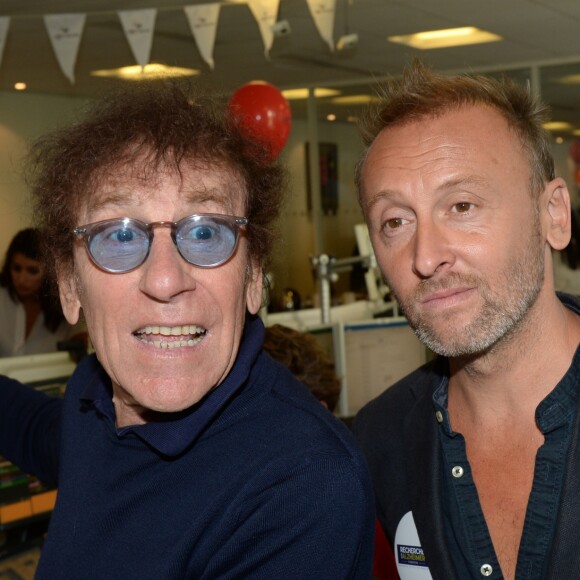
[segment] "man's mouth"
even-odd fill
[[[424,305],[451,302],[466,297],[475,289],[481,286],[481,282],[476,276],[467,274],[460,274],[452,272],[446,275],[445,278],[438,280],[426,280],[421,283],[415,291],[414,301]]]
[[[472,288],[462,287],[460,288],[454,288],[437,291],[426,295],[422,298],[422,303],[428,303],[440,301],[450,300],[472,289]]]
[[[163,349],[170,349],[194,346],[200,342],[207,333],[207,330],[196,325],[164,326],[157,326],[153,325],[140,328],[132,334],[146,344]]]

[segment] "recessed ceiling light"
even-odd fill
[[[91,76],[119,78],[126,80],[135,81],[146,79],[165,78],[173,77],[194,76],[201,72],[196,69],[192,69],[177,67],[172,67],[160,64],[152,63],[142,67],[138,65],[123,67],[116,69],[103,69],[90,72]]]
[[[543,128],[549,131],[568,131],[572,129],[572,125],[568,122],[556,121],[552,121],[543,124]]]
[[[335,121],[337,118],[338,117],[334,114],[328,114],[326,117],[327,120],[330,121]]]
[[[282,93],[285,98],[289,100],[305,99],[308,98],[309,89],[305,88],[298,89],[293,89],[283,90]],[[341,92],[337,90],[325,88],[314,88],[314,95],[316,98],[320,98],[336,96],[341,94]]]
[[[571,74],[560,78],[558,82],[562,83],[563,84],[580,84],[580,74]]]
[[[332,98],[330,102],[337,105],[366,105],[377,102],[380,100],[377,96],[365,94],[361,94],[357,95],[348,95]]]
[[[424,50],[484,43],[503,40],[501,36],[475,27],[462,27],[456,28],[426,31],[408,35],[389,36],[388,41],[409,46],[417,49]]]
[[[18,91],[23,91],[27,89],[27,84],[24,82],[16,82],[14,85],[14,89]]]

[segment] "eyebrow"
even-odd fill
[[[92,212],[97,211],[105,207],[111,206],[132,205],[137,205],[129,194],[125,194],[113,192],[109,192],[105,194],[97,194],[90,197],[87,204],[87,212]]]
[[[454,188],[458,186],[462,186],[473,185],[480,188],[484,188],[489,186],[489,181],[483,177],[478,175],[460,175],[462,176],[452,177],[446,180],[437,186],[433,193],[437,194],[443,191]],[[365,205],[365,211],[368,211],[381,200],[399,196],[399,192],[396,190],[386,189],[380,191],[372,196]]]
[[[441,184],[437,187],[436,191],[444,190],[462,185],[474,185],[478,187],[489,187],[489,181],[483,177],[478,175],[463,175],[457,177],[451,178]]]
[[[225,188],[218,188],[212,187],[195,190],[188,188],[182,191],[185,201],[191,203],[197,203],[214,202],[219,205],[230,206],[235,202],[236,195],[242,195],[242,201],[244,201],[243,192],[232,190],[231,187]]]
[[[191,204],[213,202],[228,208],[234,204],[237,195],[241,195],[243,204],[245,205],[246,199],[243,191],[239,192],[228,188],[228,192],[223,189],[214,187],[194,189],[189,187],[180,191],[184,201]],[[129,190],[125,193],[121,191],[113,191],[105,193],[101,193],[91,197],[87,205],[87,209],[90,213],[104,208],[117,206],[125,208],[133,206],[137,207],[141,204],[141,200],[135,198]]]

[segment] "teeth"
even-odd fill
[[[173,349],[183,347],[190,347],[199,343],[204,337],[207,331],[203,328],[196,325],[184,325],[180,326],[147,326],[133,333],[144,342],[157,348],[166,349]],[[152,340],[152,335],[166,337],[181,337],[181,339],[159,340]]]
[[[182,326],[175,326],[171,327],[167,326],[147,326],[138,330],[136,334],[159,334],[165,336],[180,336],[204,333],[205,329],[196,325],[184,325]]]
[[[185,340],[168,342],[154,341],[149,343],[158,348],[165,349],[172,349],[176,348],[189,346],[193,346],[201,341],[201,338],[194,340]]]

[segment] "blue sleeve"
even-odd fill
[[[279,470],[278,477],[273,480],[270,475],[259,475],[246,486],[255,490],[250,494],[246,488],[244,500],[231,527],[234,532],[214,555],[201,580],[217,578],[221,579],[312,578],[319,580],[370,580],[372,569],[374,530],[374,501],[366,472],[351,458],[330,457],[304,462],[293,470]]]
[[[47,484],[56,485],[58,469],[58,451],[60,440],[60,423],[62,400],[37,391],[5,376],[0,375],[0,453],[24,471],[34,475]]]

